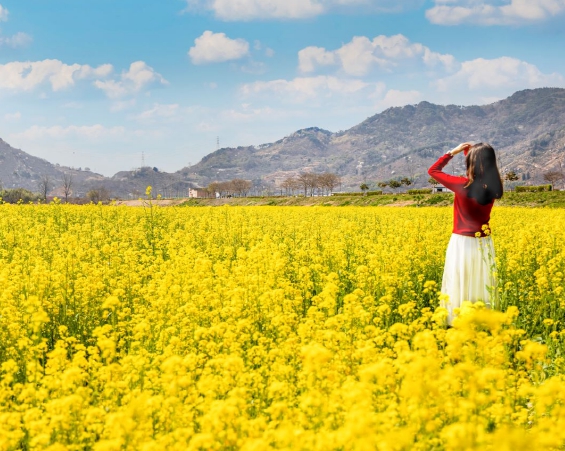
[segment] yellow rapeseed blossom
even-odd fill
[[[181,208],[157,208],[149,200],[142,209],[96,205],[70,207],[58,201],[48,205],[0,205],[0,450],[99,451],[136,450],[368,450],[554,450],[565,448],[565,247],[565,210],[495,208],[491,222],[497,262],[494,310],[482,304],[463,303],[453,328],[445,329],[446,310],[440,307],[442,274],[452,212],[449,208]]]

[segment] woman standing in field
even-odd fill
[[[491,306],[491,294],[489,290],[496,285],[493,274],[495,262],[494,248],[489,227],[490,215],[495,199],[500,199],[503,194],[503,184],[498,170],[494,149],[488,144],[479,143],[477,144],[463,143],[438,159],[428,170],[429,175],[455,193],[453,232],[447,250],[441,292],[449,297],[442,305],[448,310],[448,324],[451,325],[454,317],[454,310],[460,307],[463,301],[483,301],[487,306]],[[449,175],[442,171],[452,158],[463,151],[466,159],[466,177]]]

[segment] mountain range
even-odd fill
[[[429,102],[390,108],[345,131],[332,132],[315,127],[302,129],[276,142],[255,146],[220,149],[204,157],[199,163],[172,173],[161,172],[154,168],[142,168],[132,171],[123,171],[109,177],[82,170],[55,165],[11,147],[0,139],[0,180],[5,188],[22,187],[36,191],[38,180],[47,175],[53,182],[53,193],[60,195],[63,173],[73,173],[75,193],[83,194],[90,189],[105,186],[114,196],[124,198],[139,196],[148,184],[154,187],[154,192],[169,196],[185,195],[188,186],[204,186],[213,181],[223,181],[238,178],[251,180],[260,191],[274,191],[283,179],[301,172],[335,172],[342,178],[343,188],[356,189],[363,181],[370,184],[395,178],[412,177],[415,186],[425,186],[428,180],[427,169],[442,153],[464,141],[489,142],[497,151],[502,171],[514,170],[522,179],[541,184],[544,172],[565,167],[565,89],[551,88],[519,91],[504,100],[483,106],[436,105]],[[464,159],[453,159],[447,170],[453,173],[464,173]]]

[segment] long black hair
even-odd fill
[[[496,199],[500,199],[503,194],[503,185],[497,165],[495,151],[489,144],[477,143],[470,148],[466,156],[467,176],[469,181],[465,186],[468,190],[467,197],[475,199],[480,205],[487,205],[491,203]]]

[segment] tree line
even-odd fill
[[[389,187],[394,190],[395,190],[403,186],[409,187],[413,184],[413,180],[407,177],[403,177],[398,180],[397,179],[393,179],[386,181],[382,181],[377,183],[378,187],[383,189]],[[362,191],[368,190],[368,185],[367,187],[365,182],[361,187]],[[365,185],[365,188],[362,186]]]
[[[306,196],[312,196],[315,194],[330,194],[335,188],[341,184],[341,179],[337,174],[328,172],[321,173],[303,172],[296,176],[287,178],[281,182],[280,187],[284,190],[286,195],[294,195],[297,193],[302,193]]]
[[[22,188],[4,189],[0,180],[0,196],[3,202],[12,203],[22,202],[26,203],[40,201],[46,201],[50,192],[54,189],[59,181],[64,202],[68,203],[70,198],[73,193],[74,183],[73,175],[69,173],[64,173],[59,180],[55,179],[48,175],[44,175],[37,180],[36,185],[37,191],[33,192],[27,189]],[[108,189],[103,187],[93,188],[88,191],[85,196],[86,200],[95,203],[102,202],[106,202],[110,200],[111,194]],[[73,198],[73,203],[77,203],[77,198]]]
[[[249,193],[252,187],[252,183],[253,182],[237,178],[230,181],[222,182],[213,182],[208,185],[205,189],[208,194],[212,197],[216,197],[216,193],[221,197],[246,197]]]
[[[565,174],[563,171],[551,170],[553,171],[548,171],[543,174],[543,180],[554,186],[561,182],[563,188],[565,189]],[[520,180],[520,178],[515,171],[508,171],[503,177],[504,181],[513,182]],[[527,173],[527,177],[524,177],[524,174],[522,174],[522,180],[529,180],[530,178],[529,173]]]

